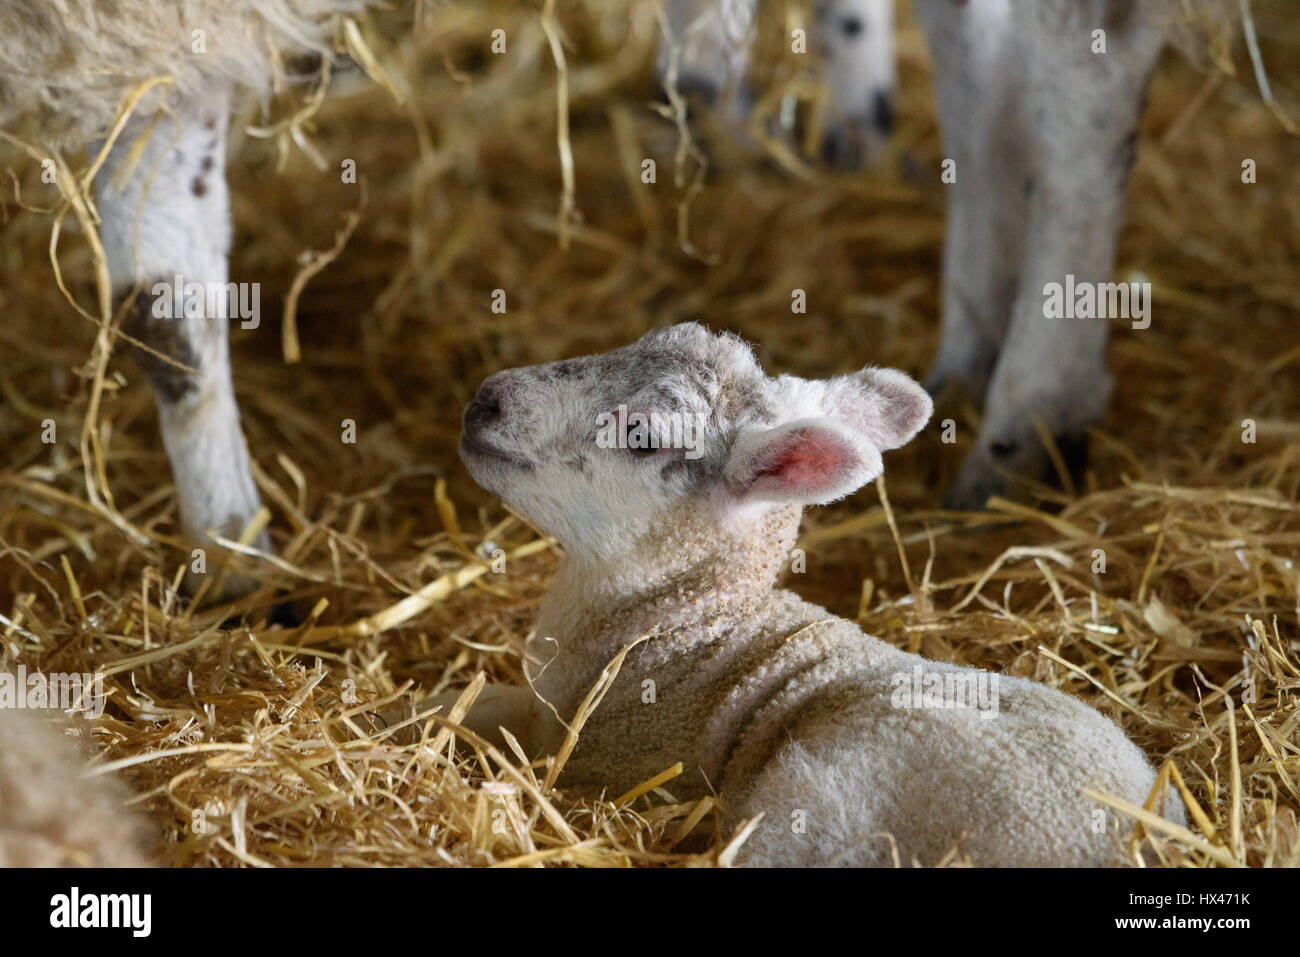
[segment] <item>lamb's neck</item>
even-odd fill
[[[542,604],[530,651],[530,671],[537,677],[538,690],[556,702],[572,703],[588,690],[595,674],[632,641],[649,633],[659,655],[687,656],[745,622],[769,596],[797,534],[801,510],[796,506],[771,507],[720,525],[704,504],[673,517],[672,527],[615,558],[598,559],[579,555],[566,556]]]

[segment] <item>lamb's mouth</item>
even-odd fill
[[[531,467],[528,463],[505,452],[473,438],[466,432],[461,435],[460,446],[460,452],[463,458],[488,458],[521,469],[526,469]]]

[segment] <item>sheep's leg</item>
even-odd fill
[[[236,539],[260,507],[233,391],[227,339],[227,314],[241,317],[240,307],[252,301],[227,286],[231,223],[228,191],[224,173],[225,132],[229,117],[229,91],[218,91],[160,117],[150,133],[151,116],[130,122],[96,177],[102,238],[117,302],[133,297],[121,329],[144,346],[131,346],[155,393],[162,436],[174,476],[183,533],[197,541],[208,541],[210,531]],[[137,159],[132,150],[143,134],[149,136]],[[269,549],[269,537],[263,532],[253,544]]]
[[[980,508],[990,495],[1005,492],[1011,475],[1041,474],[1049,461],[1033,420],[1039,415],[1068,459],[1081,460],[1086,428],[1105,412],[1112,387],[1106,364],[1107,320],[1047,318],[1045,287],[1050,284],[1109,281],[1123,217],[1124,192],[1135,153],[1138,121],[1146,82],[1164,38],[1148,4],[1126,0],[1016,0],[1017,30],[1023,34],[1027,73],[1025,96],[1027,149],[1033,159],[1035,176],[1025,226],[1025,253],[1010,327],[995,364],[980,435],[949,496],[951,505]],[[1104,30],[1105,52],[1093,52],[1097,30]]]
[[[976,397],[983,397],[1009,321],[1022,260],[1022,232],[1033,182],[1025,150],[1024,109],[1027,69],[1007,0],[974,0],[960,7],[951,0],[917,0],[915,12],[927,35],[935,68],[935,91],[944,147],[944,164],[940,171],[947,193],[947,219],[942,268],[942,323],[940,344],[925,385],[936,393],[952,380]]]

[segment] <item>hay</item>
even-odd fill
[[[768,59],[751,146],[705,117],[690,128],[710,157],[681,146],[673,116],[652,109],[656,5],[636,0],[524,9],[505,3],[446,3],[388,14],[367,25],[361,58],[388,90],[343,71],[291,136],[250,109],[233,134],[231,178],[237,226],[231,279],[263,283],[263,326],[233,333],[237,389],[277,552],[257,565],[265,587],[221,608],[187,604],[173,592],[187,560],[148,388],[124,351],[67,305],[49,261],[51,213],[62,201],[29,154],[3,153],[12,193],[2,204],[0,438],[9,454],[0,478],[0,663],[105,674],[110,704],[94,728],[101,773],[124,777],[157,830],[156,861],[171,865],[699,865],[731,862],[755,821],[725,834],[718,801],[675,802],[671,770],[614,800],[582,800],[552,787],[556,767],[497,750],[453,723],[484,682],[521,682],[521,645],[556,562],[554,546],[472,484],[455,458],[460,408],[488,372],[622,345],[650,327],[693,317],[747,336],[768,369],[823,376],[872,362],[922,372],[935,346],[943,199],[924,48],[910,20],[900,32],[901,126],[884,172],[872,178],[821,173],[779,123],[784,94],[815,89],[795,56]],[[1150,330],[1115,329],[1113,410],[1095,433],[1088,481],[1073,500],[1045,489],[1038,507],[998,501],[978,515],[935,511],[978,421],[966,404],[940,410],[960,424],[956,446],[925,439],[889,457],[889,483],[806,517],[807,572],[787,584],[904,649],[1037,679],[1083,697],[1116,718],[1183,792],[1193,812],[1185,832],[1101,794],[1095,797],[1143,824],[1133,835],[1172,865],[1295,864],[1300,856],[1300,497],[1299,348],[1300,146],[1274,115],[1296,116],[1297,77],[1282,70],[1300,35],[1285,1],[1251,4],[1273,102],[1262,103],[1243,43],[1226,48],[1236,75],[1199,71],[1171,52],[1152,87],[1119,267],[1151,278],[1157,296]],[[81,235],[63,229],[60,272],[77,303],[100,299],[92,206],[72,204]],[[414,700],[461,685],[471,686],[451,715],[412,713]],[[286,366],[275,320],[282,305],[301,333],[300,362]],[[272,606],[287,596],[307,614],[295,629],[266,624]],[[59,185],[82,196],[86,157],[66,157]],[[343,159],[355,159],[362,186],[338,182]],[[490,30],[506,30],[508,54],[487,53]],[[793,288],[808,290],[809,314],[790,314]],[[1257,160],[1259,184],[1239,183],[1244,157]],[[640,160],[657,159],[657,184],[640,182]],[[357,445],[338,440],[343,418],[357,422]],[[507,313],[489,311],[494,289],[507,292]],[[57,444],[40,442],[43,419],[57,424]],[[1256,421],[1258,443],[1241,442],[1244,418]],[[504,575],[487,568],[496,548],[507,555]],[[562,51],[567,90],[556,91],[556,59]]]

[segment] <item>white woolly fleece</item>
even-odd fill
[[[331,36],[340,15],[365,8],[367,0],[41,0],[37,2],[0,1],[0,127],[7,128],[26,115],[36,119],[39,142],[52,150],[81,147],[104,132],[127,94],[142,82],[155,77],[172,77],[171,89],[181,98],[199,97],[216,85],[242,85],[264,100],[285,70],[280,58],[311,52],[328,55]],[[162,102],[160,89],[142,101],[139,110],[147,116]],[[203,30],[203,53],[194,52],[196,30]]]
[[[117,782],[106,777],[86,778],[81,774],[85,764],[73,743],[62,732],[56,718],[14,709],[0,709],[0,868],[89,866],[102,867],[144,866],[146,862],[140,850],[140,837],[137,819],[124,808],[125,792]]]
[[[721,792],[730,829],[761,812],[763,821],[744,847],[739,862],[759,866],[842,865],[936,864],[954,848],[979,866],[1111,866],[1127,862],[1121,840],[1132,824],[1084,794],[1085,787],[1142,805],[1157,777],[1147,758],[1110,719],[1079,701],[1035,682],[998,674],[996,711],[988,718],[975,709],[896,706],[897,676],[923,672],[977,678],[981,672],[907,654],[773,584],[797,530],[799,509],[786,505],[736,539],[703,539],[689,516],[656,555],[643,555],[641,580],[665,584],[633,600],[604,585],[596,571],[565,562],[544,602],[533,642],[537,662],[549,662],[534,685],[567,718],[615,653],[648,630],[653,637],[628,655],[614,684],[587,724],[560,783],[583,790],[621,793],[681,760],[688,772],[666,786],[680,800]],[[538,748],[553,748],[558,734],[544,707],[526,713]],[[1164,808],[1171,821],[1184,821],[1183,807],[1171,789]]]

